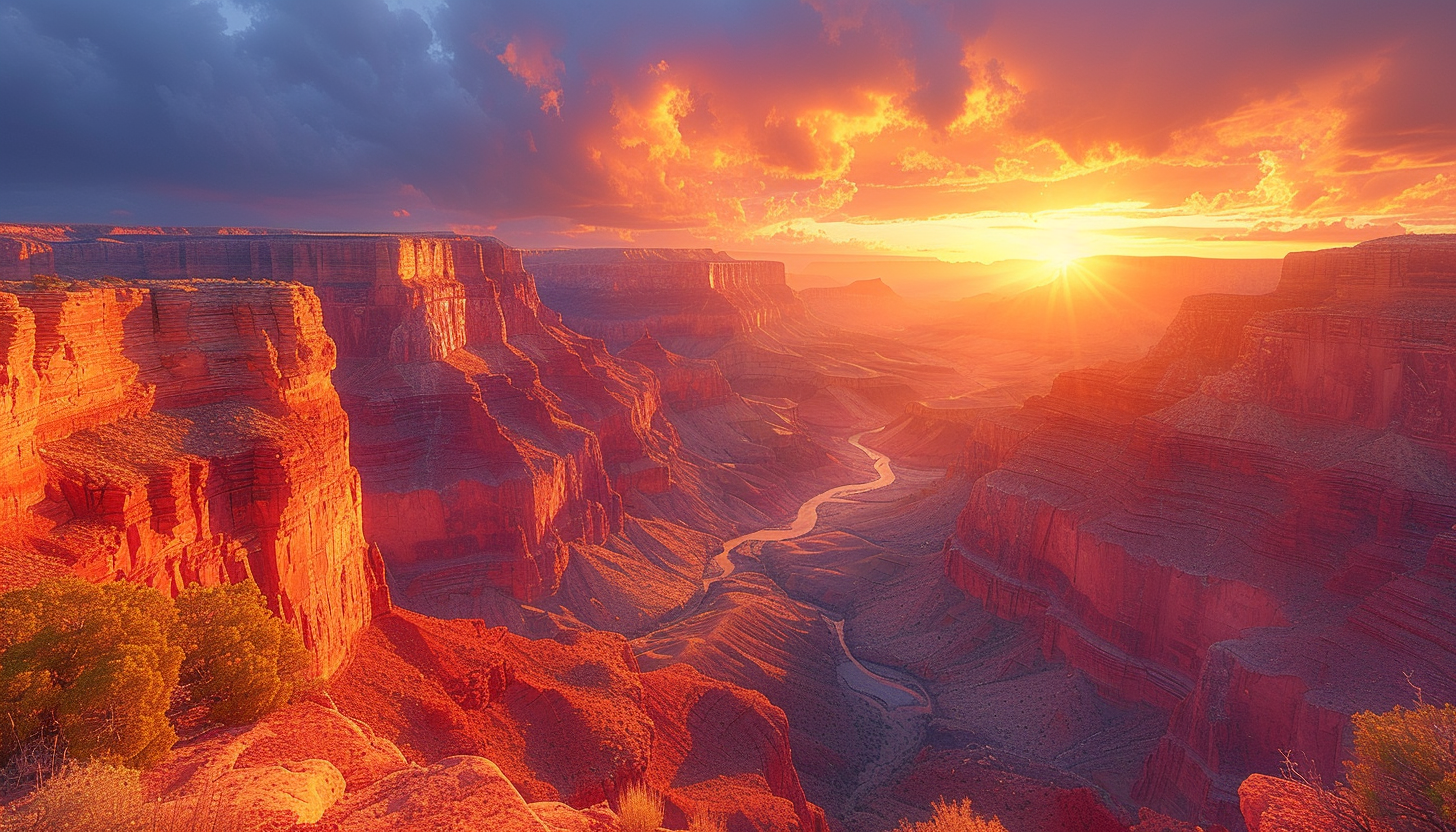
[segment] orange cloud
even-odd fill
[[[565,67],[564,63],[553,55],[548,45],[538,41],[524,41],[519,37],[511,40],[497,58],[517,78],[524,82],[527,87],[541,91],[541,111],[560,113],[563,92],[559,78]]]

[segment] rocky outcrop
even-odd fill
[[[1287,779],[1256,774],[1245,780],[1240,786],[1238,792],[1241,814],[1249,832],[1303,832],[1316,829],[1331,832],[1345,832],[1359,827],[1347,823],[1337,804],[1323,796],[1311,786]]]
[[[687,358],[668,351],[662,344],[649,334],[645,335],[618,353],[620,357],[628,358],[652,369],[660,381],[663,401],[677,411],[686,411],[722,404],[738,397],[714,362]]]
[[[1049,396],[1028,401],[1008,455],[985,448],[972,454],[999,464],[979,479],[944,554],[950,579],[998,615],[1027,622],[1041,633],[1043,652],[1083,671],[1107,698],[1169,711],[1168,734],[1146,762],[1133,798],[1180,818],[1238,825],[1235,790],[1249,772],[1277,772],[1285,749],[1326,775],[1338,771],[1351,711],[1385,708],[1409,698],[1405,672],[1431,696],[1456,694],[1456,627],[1438,608],[1452,597],[1447,538],[1456,513],[1456,471],[1451,460],[1452,361],[1456,358],[1456,239],[1398,238],[1339,251],[1290,256],[1280,288],[1268,297],[1191,297],[1163,339],[1143,361],[1062,375]]]
[[[523,798],[535,804],[558,802],[583,809],[617,797],[624,785],[644,780],[666,795],[669,826],[683,827],[693,812],[709,811],[735,817],[733,828],[813,832],[824,829],[822,812],[804,799],[788,744],[785,715],[758,694],[705,677],[683,666],[641,674],[627,641],[617,635],[590,631],[562,631],[553,639],[530,640],[474,621],[440,621],[402,612],[377,619],[361,638],[352,660],[330,681],[330,692],[343,713],[373,726],[427,772],[463,755],[488,755]]]
[[[96,581],[126,578],[176,593],[187,585],[256,580],[281,616],[300,629],[322,673],[341,662],[351,637],[372,616],[358,474],[349,462],[349,424],[329,379],[336,362],[335,345],[324,332],[318,298],[306,287],[268,282],[182,281],[135,286],[74,284],[71,288],[39,288],[33,284],[0,284],[0,348],[4,354],[5,399],[0,421],[6,456],[1,470],[0,583],[12,587],[68,571]]]
[[[179,745],[165,765],[144,774],[145,787],[161,818],[179,826],[215,818],[240,832],[265,832],[302,827],[330,830],[501,830],[505,832],[616,832],[617,818],[605,805],[581,811],[558,803],[528,804],[493,761],[477,756],[453,756],[423,767],[409,762],[395,745],[374,733],[366,724],[342,715],[326,695],[313,694],[306,700],[274,713],[257,724],[209,732]]]
[[[54,265],[51,247],[42,240],[38,240],[24,234],[13,236],[4,233],[7,229],[0,225],[0,280],[8,281],[29,280],[33,274],[50,274],[54,272]],[[24,232],[30,229],[16,229]]]
[[[564,328],[556,314],[542,306],[518,253],[489,238],[287,234],[210,229],[159,229],[156,234],[124,229],[61,229],[47,242],[56,270],[72,280],[230,278],[300,282],[315,290],[326,329],[339,348],[334,382],[353,427],[352,460],[362,476],[366,536],[379,547],[403,602],[427,610],[463,610],[481,593],[504,592],[522,601],[553,592],[567,566],[568,543],[601,544],[622,527],[622,493],[666,488],[674,438],[659,415],[658,384],[642,367],[612,358],[600,344]]]
[[[724,818],[730,826],[828,832],[824,812],[806,800],[790,750],[788,722],[783,711],[773,706],[762,694],[706,677],[686,664],[679,664],[642,674],[644,708],[653,722],[654,732],[647,781],[674,798],[674,807],[687,817],[709,814]]]

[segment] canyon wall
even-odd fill
[[[93,580],[126,579],[176,593],[191,583],[211,585],[253,578],[284,618],[300,629],[323,674],[340,664],[353,634],[369,621],[380,575],[371,570],[360,519],[361,483],[349,460],[349,425],[329,378],[336,362],[335,345],[324,332],[318,298],[306,287],[258,281],[167,281],[138,286],[109,281],[111,285],[0,283],[0,378],[5,381],[0,416],[0,584],[7,588],[68,572]]]
[[[1350,712],[1410,701],[1406,675],[1431,698],[1456,698],[1456,627],[1439,611],[1453,596],[1449,530],[1456,517],[1456,472],[1451,455],[1456,327],[1456,237],[1407,237],[1288,257],[1279,288],[1271,295],[1190,297],[1163,339],[1144,360],[1067,373],[1013,416],[999,411],[973,426],[965,466],[981,475],[944,553],[949,579],[994,612],[1038,627],[1045,655],[1066,660],[1115,701],[1148,705],[1171,715],[1166,735],[1149,759],[1131,798],[1187,819],[1240,825],[1236,786],[1251,772],[1277,773],[1286,749],[1327,776],[1338,774]]]
[[[702,358],[737,334],[761,330],[803,310],[786,281],[783,263],[767,261],[739,261],[709,250],[650,250],[545,250],[526,252],[525,263],[538,280],[541,293],[551,307],[561,312],[573,330],[603,339],[616,350],[650,334],[676,352]]]
[[[430,611],[497,590],[527,601],[552,592],[567,566],[568,542],[601,543],[622,526],[622,490],[666,487],[673,435],[660,415],[656,378],[636,364],[614,360],[601,343],[573,333],[540,300],[517,252],[489,238],[259,233],[125,233],[115,228],[104,235],[49,241],[54,269],[68,278],[154,280],[224,277],[298,282],[313,288],[339,355],[334,381],[353,428],[352,459],[362,478],[366,537],[378,546],[405,603]]]
[[[579,627],[535,641],[469,620],[444,621],[393,609],[385,580],[385,560],[407,603],[426,608],[487,589],[530,601],[552,591],[582,551],[630,539],[651,550],[652,567],[696,589],[702,567],[690,555],[714,545],[708,534],[625,515],[624,497],[679,510],[695,496],[674,491],[679,439],[663,412],[672,408],[705,432],[726,419],[760,420],[710,362],[682,359],[644,340],[634,354],[662,370],[665,382],[639,362],[613,359],[602,343],[570,332],[539,300],[517,253],[489,239],[158,231],[150,234],[68,228],[32,234],[10,249],[0,290],[0,590],[63,574],[149,583],[167,591],[254,578],[283,617],[302,631],[349,721],[321,691],[255,726],[212,732],[179,748],[170,770],[191,784],[252,782],[262,757],[317,743],[344,780],[329,817],[398,809],[398,796],[443,785],[465,761],[499,783],[464,782],[462,812],[492,789],[535,798],[532,813],[568,824],[611,822],[610,812],[576,813],[553,800],[584,807],[617,796],[626,783],[644,778],[666,795],[673,824],[703,810],[722,814],[733,829],[823,831],[828,825],[798,784],[783,713],[760,696],[680,667],[642,675],[624,638]],[[608,566],[653,593],[655,572],[607,551]],[[388,766],[360,774],[357,757],[317,731],[342,733]],[[704,490],[713,465],[696,456],[683,474]],[[730,499],[751,503],[745,485]]]
[[[624,350],[646,337],[677,356],[712,360],[737,393],[758,400],[789,400],[795,403],[794,419],[823,427],[832,433],[848,433],[880,426],[911,400],[963,392],[968,382],[939,353],[922,350],[875,332],[857,331],[847,326],[853,321],[815,316],[786,282],[783,263],[736,260],[718,251],[669,249],[588,249],[525,252],[525,263],[538,278],[544,298],[576,330],[604,339],[615,350]]]

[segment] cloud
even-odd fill
[[[1409,231],[1399,223],[1384,224],[1375,222],[1361,223],[1345,219],[1335,221],[1308,223],[1291,227],[1278,223],[1261,223],[1242,233],[1219,236],[1205,236],[1198,239],[1208,241],[1297,241],[1302,243],[1315,242],[1360,242],[1385,237],[1406,235]]]
[[[0,86],[7,90],[7,129],[0,131],[0,209],[11,219],[86,220],[128,211],[139,223],[193,222],[353,227],[494,226],[617,235],[681,229],[715,240],[750,240],[823,221],[872,224],[990,211],[1033,213],[1128,202],[1253,230],[1226,239],[1273,241],[1278,233],[1356,234],[1343,218],[1381,216],[1416,228],[1456,223],[1456,51],[1456,6],[1445,0],[1164,1],[1160,0],[745,0],[734,2],[440,0],[423,4],[370,0],[0,0]]]

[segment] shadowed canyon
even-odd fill
[[[0,226],[0,591],[22,590],[64,577],[145,584],[167,595],[251,580],[308,651],[312,682],[262,719],[230,726],[182,724],[166,759],[140,776],[149,801],[227,803],[247,830],[625,830],[629,788],[645,784],[663,800],[659,827],[682,830],[709,817],[729,832],[877,832],[930,817],[933,802],[966,799],[1013,832],[1278,830],[1298,784],[1278,779],[1290,759],[1328,781],[1351,755],[1351,715],[1456,696],[1456,235],[1406,235],[1266,260],[1107,257],[1030,270],[1022,284],[968,297],[925,300],[874,279],[795,291],[783,263],[688,249],[517,249],[491,237],[63,225]],[[28,788],[11,764],[1,799],[23,806]]]

